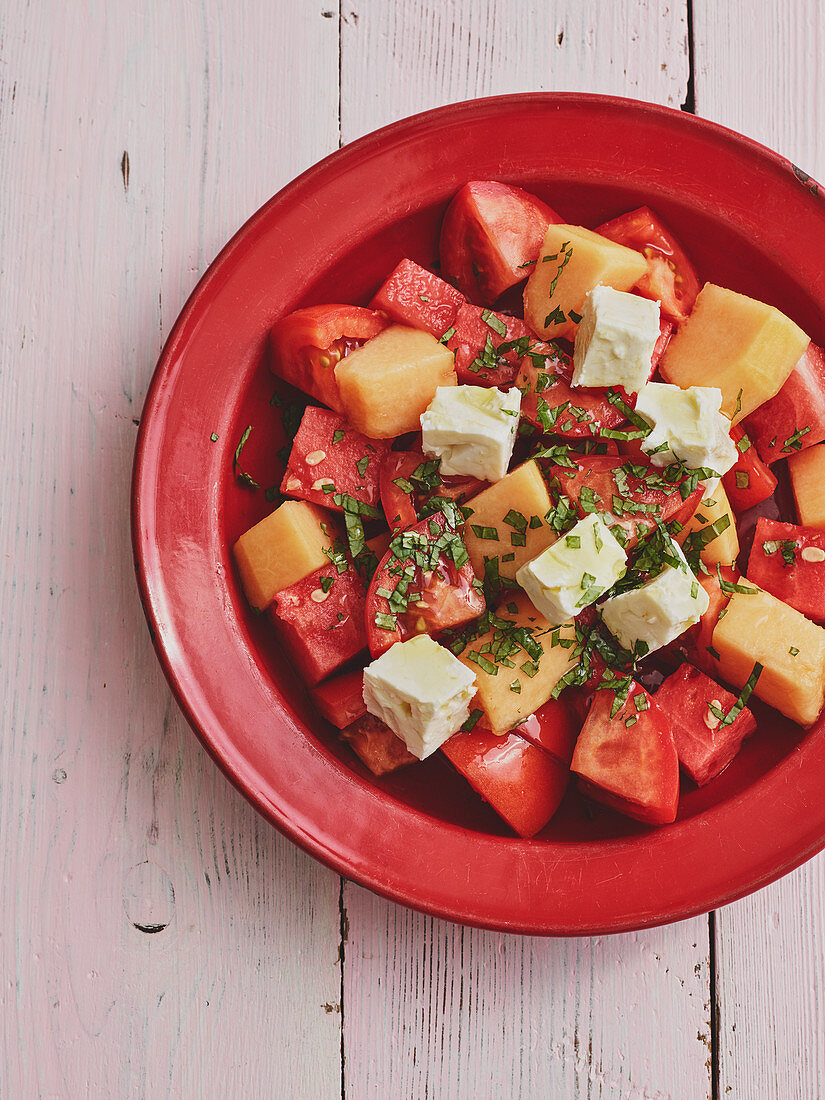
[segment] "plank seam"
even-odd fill
[[[685,99],[680,108],[684,112],[696,114],[694,68],[694,33],[693,0],[686,0],[687,43],[688,61],[688,74]]]
[[[718,1100],[720,1083],[720,1013],[719,1008],[716,951],[716,911],[711,911],[708,915],[709,953],[709,988],[710,1010],[710,1050],[711,1100]]]

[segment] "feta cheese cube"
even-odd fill
[[[652,373],[651,357],[660,332],[660,303],[598,284],[586,297],[582,309],[582,318],[575,336],[573,385],[591,387],[622,386],[629,394],[642,389]]]
[[[594,602],[626,572],[627,554],[600,515],[593,513],[578,522],[569,532],[531,561],[522,566],[516,574],[517,583],[523,588],[538,611],[554,626],[562,624],[580,612],[582,608]]]
[[[658,575],[640,587],[617,595],[605,601],[601,609],[604,623],[624,648],[633,651],[639,642],[648,646],[644,652],[652,652],[667,645],[700,619],[710,606],[708,594],[690,569],[680,548],[673,540],[669,540],[669,552],[680,561],[678,568],[668,563]]]
[[[505,476],[513,452],[519,416],[521,393],[515,386],[507,392],[496,388],[461,385],[453,387],[439,387],[430,405],[421,417],[422,445],[426,455],[441,458],[441,473],[449,475],[468,475],[489,481],[497,481]]]
[[[721,410],[722,394],[720,389],[713,387],[691,387],[684,389],[667,383],[649,383],[639,394],[635,409],[654,429],[641,443],[642,450],[649,455],[653,465],[662,466],[680,460],[691,469],[707,467],[717,475],[724,475],[738,460],[738,451],[730,435],[731,423]]]
[[[398,642],[364,669],[363,697],[368,711],[389,726],[405,743],[412,754],[423,760],[437,750],[469,717],[470,703],[476,691],[475,676],[458,658],[427,635],[419,635],[404,642]]]

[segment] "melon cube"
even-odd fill
[[[789,457],[788,465],[799,521],[802,525],[820,528],[825,528],[825,443],[822,443]]]
[[[714,490],[702,500],[691,518],[680,533],[675,536],[675,541],[686,549],[692,546],[700,548],[700,559],[708,565],[714,566],[718,563],[728,565],[736,561],[739,551],[739,542],[735,517],[725,490],[720,481]],[[711,529],[724,527],[724,517],[728,518],[728,527],[716,534]]]
[[[712,645],[719,655],[719,666],[722,678],[741,689],[751,676],[757,662],[763,668],[753,689],[755,695],[807,729],[815,723],[825,703],[825,629],[813,623],[797,611],[749,582],[748,587],[756,590],[752,593],[733,593],[725,613],[713,631]]]
[[[329,512],[312,503],[301,501],[287,501],[236,540],[233,551],[247,600],[254,609],[264,611],[279,591],[301,580],[309,574],[330,563],[325,550],[331,550],[332,543],[338,532]]]
[[[707,282],[700,292],[690,316],[671,339],[659,365],[660,372],[666,380],[683,388],[694,386],[715,386],[723,391],[722,411],[735,423],[772,397],[780,390],[809,344],[809,338],[799,327],[776,308],[731,290]]]
[[[550,699],[555,684],[579,659],[573,657],[575,634],[572,620],[552,630],[548,621],[538,613],[524,593],[517,593],[496,610],[497,619],[509,625],[499,625],[469,642],[458,657],[476,676],[477,694],[472,706],[480,708],[486,717],[481,724],[486,725],[496,734],[504,734],[515,727]],[[510,639],[512,628],[524,628],[542,647],[542,653],[536,658]]]
[[[627,292],[648,270],[647,262],[641,253],[609,240],[586,228],[564,224],[550,224],[547,230],[541,252],[524,290],[524,317],[535,333],[545,338],[572,336],[579,322],[571,314],[581,315],[586,295],[599,283]]]
[[[559,536],[547,525],[545,517],[553,505],[537,463],[531,459],[515,469],[503,478],[468,501],[465,507],[469,514],[464,530],[464,541],[475,572],[480,578],[485,576],[485,560],[497,559],[498,572],[501,577],[513,580],[520,566],[536,557]]]
[[[420,418],[433,399],[439,387],[456,385],[453,354],[429,333],[418,329],[393,325],[344,358],[337,366],[335,372],[343,409],[349,421],[363,434],[375,439],[391,438],[420,428]]]

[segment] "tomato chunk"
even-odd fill
[[[660,469],[634,464],[624,457],[587,455],[576,456],[569,454],[570,466],[552,465],[548,472],[548,484],[557,498],[564,495],[573,504],[580,519],[592,511],[603,511],[610,526],[617,525],[624,529],[626,548],[632,547],[639,538],[656,526],[657,519],[666,522],[683,514],[690,516],[705,492],[699,487],[683,499],[678,483],[670,486],[662,480]]]
[[[635,819],[652,824],[663,824],[675,821],[679,795],[679,764],[672,731],[668,719],[645,690],[639,684],[632,684],[627,698],[611,718],[615,695],[611,690],[597,691],[575,749],[570,769],[581,777],[580,787],[591,797]]]
[[[491,304],[508,288],[522,281],[530,274],[532,262],[538,257],[548,225],[564,221],[559,215],[535,196],[517,187],[493,181],[471,181],[461,188],[448,207],[443,220],[440,241],[441,268],[447,278],[454,280],[459,289],[473,302]]]
[[[735,425],[731,431],[731,436],[736,444],[739,455],[736,463],[722,478],[724,489],[732,506],[737,513],[747,510],[772,496],[777,486],[777,479],[761,458],[741,425]]]
[[[481,386],[506,386],[511,384],[518,373],[521,360],[529,345],[535,342],[532,332],[521,319],[503,314],[498,314],[471,304],[463,304],[457,312],[453,326],[454,330],[447,342],[447,347],[454,352],[458,384]]]
[[[682,768],[698,786],[702,786],[720,774],[734,758],[746,737],[753,733],[756,727],[756,720],[748,708],[743,708],[728,725],[723,723],[736,702],[736,697],[702,672],[688,664],[683,664],[678,670],[665,679],[654,697],[656,705],[669,716],[677,753]]]
[[[543,749],[568,768],[582,724],[578,719],[574,708],[566,697],[566,691],[560,698],[549,700],[515,729],[516,733]]]
[[[521,417],[542,434],[551,434],[570,439],[599,437],[603,430],[616,430],[624,421],[624,417],[617,407],[608,401],[606,391],[574,388],[572,384],[573,363],[570,356],[555,345],[536,343],[532,349],[532,354],[523,359],[516,383],[522,391]]]
[[[363,582],[352,566],[340,574],[331,562],[329,568],[323,567],[278,593],[268,609],[268,614],[284,646],[298,670],[308,684],[314,685],[363,651],[367,644],[365,621],[366,592]]]
[[[337,511],[343,511],[342,496],[348,496],[374,507],[379,503],[379,486],[381,470],[389,448],[389,441],[369,439],[351,426],[340,414],[310,405],[305,411],[294,440],[281,486],[281,492],[288,496],[313,502]]]
[[[458,310],[466,302],[460,291],[433,273],[408,259],[402,259],[370,302],[370,309],[383,311],[394,321],[403,325],[426,330],[439,339],[453,325]]]
[[[746,578],[814,621],[820,623],[825,622],[825,531],[772,520],[761,517],[757,522]]]
[[[676,643],[691,663],[712,677],[719,676],[719,666],[712,640],[714,630],[726,608],[735,586],[745,583],[735,570],[729,566],[720,566],[711,574],[698,573],[697,580],[705,590],[709,598],[708,608],[697,624],[691,627],[683,638]]]
[[[477,494],[488,484],[470,476],[440,476],[438,459],[428,459],[421,451],[393,451],[388,454],[382,466],[380,485],[381,500],[388,523],[394,531],[409,527],[438,509],[443,501],[452,500],[460,504]]]
[[[438,513],[395,535],[370,584],[366,606],[366,627],[370,653],[376,658],[395,643],[421,633],[435,635],[449,628],[460,626],[480,616],[485,608],[485,601],[457,527],[448,522],[443,513]]]
[[[380,777],[409,764],[420,762],[417,757],[409,752],[403,740],[391,729],[373,715],[367,713],[341,732],[341,736],[349,745],[369,770],[375,775]]]
[[[825,439],[825,351],[811,342],[783,386],[776,395],[753,411],[746,419],[747,430],[764,462],[771,463],[807,448]]]
[[[648,265],[648,272],[636,285],[637,292],[648,298],[660,301],[662,311],[669,319],[679,323],[684,322],[692,309],[701,286],[694,267],[674,235],[648,207],[644,206],[597,227],[596,232],[617,243],[643,253]]]
[[[317,707],[323,716],[339,729],[344,729],[367,713],[363,697],[363,669],[353,669],[318,684],[311,692]]]
[[[269,337],[270,366],[273,373],[336,411],[342,411],[339,389],[335,377],[335,367],[346,354],[380,332],[389,325],[389,320],[383,313],[351,305],[327,304],[300,309],[279,320],[271,329]]]
[[[666,348],[673,334],[674,326],[672,322],[662,316],[660,319],[660,334],[654,346],[651,358],[651,370],[648,380],[651,379]]]
[[[536,745],[529,742],[514,732],[499,737],[488,730],[476,728],[469,732],[458,732],[442,746],[442,751],[473,788],[507,823],[520,837],[531,838],[546,825],[560,805],[569,781],[569,770],[565,765]]]

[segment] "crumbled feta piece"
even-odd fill
[[[441,458],[441,473],[449,475],[468,475],[489,481],[497,481],[505,476],[513,452],[519,416],[521,395],[516,386],[507,391],[494,388],[461,385],[453,387],[439,387],[429,407],[421,416],[422,446],[428,456]]]
[[[582,608],[594,602],[626,572],[627,554],[600,515],[594,512],[578,522],[573,528],[535,558],[521,567],[516,574],[516,581],[523,588],[538,611],[555,627],[578,614]]]
[[[621,386],[629,393],[637,392],[644,387],[652,372],[651,357],[660,332],[660,303],[626,292],[618,291],[608,286],[598,285],[586,296],[581,312],[582,318],[575,336],[573,385],[589,387]]]
[[[426,635],[419,635],[409,640],[398,642],[364,669],[363,697],[368,710],[393,730],[404,741],[410,753],[423,760],[437,750],[469,718],[470,704],[476,689],[474,675],[454,654]]]
[[[691,469],[708,468],[721,476],[734,466],[739,456],[736,446],[730,435],[731,423],[720,410],[722,399],[721,390],[715,387],[690,387],[685,389],[666,383],[648,383],[639,394],[635,411],[651,424],[653,430],[641,443],[642,450],[649,455],[653,465],[662,466],[680,460]]]
[[[648,647],[643,652],[653,652],[667,645],[700,619],[710,606],[708,594],[690,569],[680,548],[673,540],[669,540],[669,552],[680,561],[678,568],[667,562],[660,574],[638,588],[614,596],[605,601],[601,608],[604,623],[625,649],[633,651],[639,642]]]

